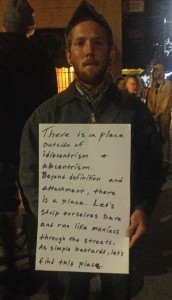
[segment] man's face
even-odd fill
[[[103,27],[96,22],[92,20],[88,20],[78,24],[72,29],[71,48],[66,50],[66,54],[68,63],[74,67],[75,73],[78,79],[88,86],[98,86],[105,78],[110,61],[113,59],[113,54],[111,48],[110,50],[108,45],[106,32]]]

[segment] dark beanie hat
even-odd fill
[[[32,7],[30,5],[27,0],[9,0],[6,9],[4,13],[3,20],[3,24],[7,31],[12,32],[26,32],[27,28],[32,25],[34,24],[34,20],[33,15],[34,11]]]
[[[88,3],[87,1],[83,0],[80,4],[75,10],[67,25],[65,32],[66,39],[71,29],[76,25],[80,23],[85,20],[91,19],[95,21],[101,25],[106,31],[108,33],[109,39],[110,44],[113,44],[113,36],[112,31],[108,23],[102,14],[98,13],[93,6]]]

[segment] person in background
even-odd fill
[[[57,84],[55,68],[46,52],[36,46],[29,38],[33,35],[35,30],[34,17],[34,11],[33,9],[26,0],[9,0],[3,16],[3,25],[6,31],[6,32],[0,34],[0,111],[0,135],[1,139],[0,154],[0,162],[9,164],[18,165],[19,163],[19,148],[21,132],[24,124],[29,115],[34,111],[34,109],[44,101],[57,93]]]
[[[163,164],[165,168],[169,166],[170,164],[170,126],[171,118],[172,96],[172,86],[171,82],[167,79],[165,79],[165,70],[163,65],[161,64],[157,64],[153,67],[152,76],[152,81],[150,89],[149,88],[147,103],[148,108],[152,114],[155,121],[156,122],[159,129],[160,134],[162,143],[163,157]]]
[[[144,89],[143,85],[139,76],[135,75],[127,75],[124,82],[124,91],[128,93],[128,94],[136,97],[144,103],[145,103]]]
[[[138,95],[139,93],[139,81],[137,76],[135,75],[127,75],[124,82],[124,88],[129,94],[133,94]]]
[[[19,163],[19,153],[21,134],[24,125],[27,119],[37,106],[47,99],[57,93],[57,84],[55,68],[48,54],[34,44],[30,39],[35,30],[34,11],[27,0],[9,0],[3,15],[3,24],[5,31],[0,33],[0,138],[1,142],[0,147],[0,214],[16,210],[17,202],[21,201],[21,196],[19,190],[19,179],[18,175]]]
[[[116,78],[114,82],[117,88],[121,91],[125,90],[124,89],[124,77],[122,76],[120,76]]]
[[[132,109],[126,109],[122,102],[123,95],[115,86],[109,73],[109,69],[111,64],[114,59],[114,48],[112,31],[104,17],[95,10],[95,8],[86,1],[81,1],[68,23],[65,34],[66,42],[66,54],[68,62],[74,68],[75,74],[75,79],[66,90],[53,97],[42,104],[37,108],[27,121],[23,130],[21,144],[20,178],[23,191],[31,209],[37,220],[38,216],[38,146],[39,142],[38,129],[40,123],[59,123],[78,124],[79,129],[81,124],[95,123],[106,124],[131,124],[132,129],[131,144],[131,211],[130,226],[126,229],[126,233],[130,240],[130,248],[134,247],[139,239],[145,234],[147,226],[147,216],[152,212],[160,194],[162,184],[161,171],[161,150],[159,138],[152,116],[148,110],[140,100],[137,105],[133,104]],[[63,295],[60,299],[58,288],[51,299],[89,300],[90,292],[90,281],[95,275],[90,273],[68,272],[58,272],[58,279],[62,286]],[[98,290],[101,291],[101,300],[128,300],[131,298],[130,291],[130,275],[120,274],[99,274],[99,285]]]

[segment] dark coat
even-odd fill
[[[107,123],[112,124],[131,124],[131,212],[137,208],[143,210],[148,214],[152,212],[160,193],[163,180],[162,175],[162,157],[160,141],[152,116],[148,110],[141,101],[123,96],[118,92],[113,84],[110,87],[103,95],[94,112],[82,95],[77,91],[74,83],[72,83],[67,90],[55,96],[51,99],[45,102],[34,112],[25,125],[22,136],[21,145],[21,153],[20,178],[24,193],[29,202],[32,211],[37,217],[38,209],[38,128],[40,123],[63,123],[72,124],[91,123],[92,115],[94,113],[96,122],[103,124]]]
[[[0,151],[0,162],[14,164],[18,164],[19,160],[19,147],[22,129],[27,119],[34,110],[38,106],[43,102],[57,93],[57,84],[55,68],[50,58],[47,53],[40,49],[30,40],[21,34],[11,33],[1,33],[0,36],[0,138],[1,142]]]

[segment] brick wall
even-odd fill
[[[68,21],[75,8],[82,0],[29,0],[29,2],[35,11],[35,18],[36,28],[65,28]],[[121,73],[122,61],[122,39],[121,8],[121,0],[89,0],[88,2],[95,6],[97,10],[103,14],[109,23],[112,28],[116,46],[117,50],[117,56],[116,61],[112,69],[112,74],[113,72],[114,77]],[[0,32],[4,31],[2,24],[3,13],[7,3],[7,0],[0,0]]]

